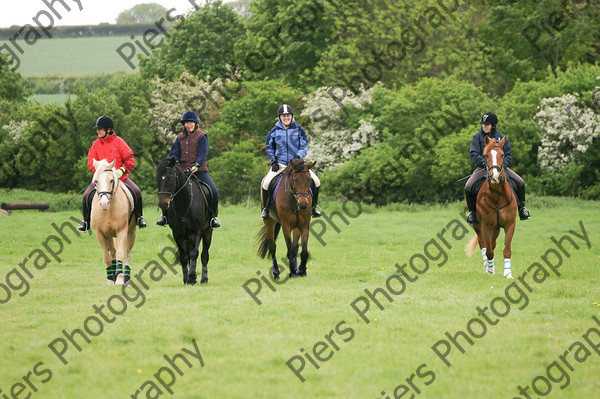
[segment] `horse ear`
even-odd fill
[[[111,169],[115,166],[116,160],[117,159],[113,160],[109,165],[108,163],[107,169]]]
[[[485,138],[485,145],[487,146],[491,140],[489,137],[489,136],[486,135]]]
[[[505,137],[504,137],[500,140],[499,144],[502,148],[503,147],[505,142]]]
[[[176,162],[175,158],[170,158],[168,164],[169,167],[173,167],[174,166]]]
[[[314,161],[306,165],[307,169],[312,169],[316,163],[316,161]]]
[[[158,165],[160,161],[161,160],[156,159],[153,155],[152,158],[152,159],[156,166],[157,165]]]
[[[98,162],[94,157],[93,160],[93,165],[96,170],[98,167]]]

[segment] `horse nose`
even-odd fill
[[[300,202],[302,203],[298,203],[298,206],[300,210],[305,210],[308,206],[308,202]]]

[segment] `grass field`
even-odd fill
[[[65,226],[62,252],[54,259],[43,243],[58,253],[59,245],[47,237],[60,234],[52,227],[81,217],[77,209],[46,213],[20,210],[2,218],[0,283],[7,288],[7,274],[26,259],[33,278],[24,277],[30,288],[20,287],[15,272],[10,275],[12,298],[0,287],[0,315],[2,328],[0,390],[34,398],[97,398],[130,397],[140,390],[138,398],[170,396],[166,387],[172,378],[177,379],[170,388],[176,398],[406,398],[520,398],[517,387],[536,387],[543,395],[528,391],[531,397],[600,398],[600,355],[581,336],[596,325],[591,316],[600,317],[600,219],[597,203],[567,199],[539,198],[528,201],[534,218],[518,224],[513,245],[513,274],[517,277],[537,261],[549,274],[537,271],[537,283],[532,280],[533,271],[509,288],[501,273],[501,255],[496,257],[497,275],[484,274],[480,254],[467,259],[463,249],[473,234],[461,217],[462,204],[426,207],[392,206],[382,209],[348,207],[347,225],[337,216],[333,220],[340,232],[325,220],[314,228],[325,247],[312,235],[307,277],[273,285],[275,293],[263,282],[258,305],[242,286],[250,279],[267,272],[271,261],[256,258],[253,238],[260,225],[259,210],[236,206],[222,207],[220,217],[224,227],[214,233],[207,285],[183,287],[180,268],[176,276],[167,268],[173,257],[159,258],[169,245],[169,229],[153,226],[159,212],[149,205],[144,211],[152,227],[139,232],[133,255],[133,274],[154,260],[165,268],[167,274],[145,272],[148,288],[122,290],[106,284],[100,248],[94,235],[79,236]],[[565,241],[559,278],[544,261],[559,264],[551,249],[561,254],[551,239],[568,235],[579,249]],[[392,299],[391,304],[379,290],[375,297],[383,309],[370,299],[367,324],[350,303],[362,310],[368,300],[364,290],[385,289]],[[422,274],[406,269],[411,280],[401,294],[399,275],[394,264],[412,263]],[[445,335],[464,331],[474,345],[459,337],[464,354]],[[180,357],[176,362],[183,376],[163,358],[184,352],[191,368]],[[444,340],[449,344],[448,367],[430,347],[445,348]],[[493,326],[476,310],[491,307],[504,314],[501,318],[486,310]],[[582,234],[580,221],[584,226],[591,248],[569,230]],[[52,342],[58,352],[66,346],[64,365],[49,347]],[[285,363],[298,368],[303,361],[302,382]],[[80,328],[90,341],[75,333],[72,343],[65,337]],[[197,344],[204,366],[191,355]],[[1,202],[16,198],[5,191],[0,193]],[[93,307],[101,308],[110,322],[103,320]],[[600,338],[591,331],[588,336],[598,346]],[[278,255],[283,257],[284,245],[280,238]],[[324,210],[331,214],[335,204],[327,205]],[[522,281],[530,283],[530,293]]]
[[[24,54],[19,54],[21,65],[18,70],[23,76],[44,76],[48,75],[71,76],[93,75],[104,73],[113,73],[119,71],[133,71],[116,51],[124,42],[131,42],[130,36],[112,36],[107,37],[54,38],[38,40],[34,45],[27,45],[21,40],[16,42],[24,49]],[[138,60],[136,55],[131,61],[137,66]],[[141,53],[140,49],[136,50]]]

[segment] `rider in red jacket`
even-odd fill
[[[129,179],[128,174],[133,168],[135,164],[134,154],[132,150],[122,138],[115,135],[114,126],[112,119],[106,116],[101,116],[97,121],[94,127],[97,131],[98,137],[92,145],[88,153],[88,168],[95,174],[95,168],[93,164],[93,160],[100,160],[104,159],[108,162],[116,161],[114,166],[121,181],[131,190],[134,195],[134,210],[137,220],[137,224],[140,229],[148,226],[142,215],[142,196],[141,191],[133,181]],[[91,201],[94,195],[89,195],[95,191],[95,184],[91,183],[86,190],[82,198],[84,219],[77,228],[79,231],[84,232],[88,230],[90,225]]]

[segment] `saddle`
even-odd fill
[[[474,182],[473,187],[473,192],[476,198],[478,194],[478,193],[486,179],[484,178],[478,180]],[[516,197],[517,191],[517,184],[512,179],[508,178],[507,179],[512,190],[514,196]]]
[[[194,175],[193,174],[190,180],[191,181],[195,182],[200,190],[203,193],[207,200],[207,204],[210,206],[212,204],[214,196],[212,191],[209,185],[205,183],[200,180]]]

